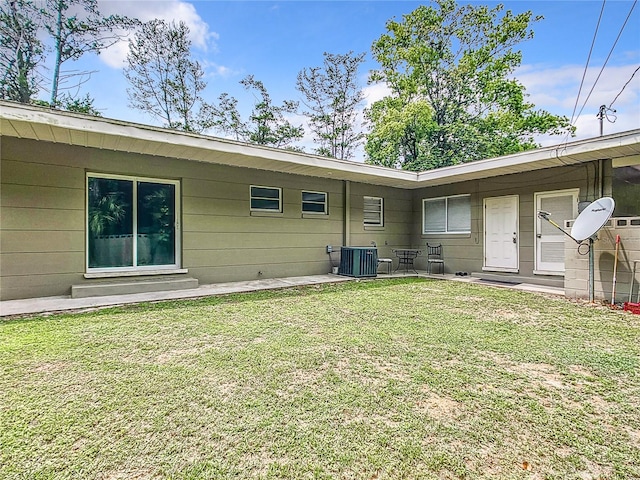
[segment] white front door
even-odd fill
[[[535,198],[536,211],[535,238],[535,274],[562,275],[565,269],[565,240],[566,236],[549,222],[538,217],[538,212],[543,211],[550,214],[550,219],[560,226],[564,228],[565,220],[575,219],[577,215],[577,204],[579,189],[536,193]]]
[[[484,199],[484,229],[485,233],[484,244],[484,266],[482,270],[510,272],[517,273],[519,267],[518,246],[519,242],[518,217],[519,196],[509,196],[488,198]]]

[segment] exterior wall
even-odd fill
[[[85,199],[86,172],[95,172],[181,180],[182,266],[202,284],[251,279],[328,273],[331,267],[325,246],[343,244],[344,212],[344,181],[289,175],[263,171],[98,150],[2,137],[1,188],[0,299],[9,299],[70,294],[71,285],[94,281],[85,279]],[[252,184],[283,188],[283,214],[250,213],[249,188]],[[328,192],[329,216],[301,214],[301,190]]]
[[[562,167],[496,177],[416,190],[413,198],[414,222],[413,244],[425,248],[427,243],[442,243],[446,272],[450,273],[458,271],[475,272],[482,272],[484,251],[483,202],[485,198],[519,195],[519,273],[505,275],[517,275],[521,277],[534,277],[535,224],[536,216],[534,194],[544,192],[576,188],[580,189],[579,200],[594,200],[597,196],[594,186],[596,177],[595,164],[586,165]],[[461,194],[471,194],[471,234],[461,235],[445,234],[422,235],[422,200],[426,199]],[[419,257],[415,264],[421,268],[426,268],[426,260]],[[545,278],[537,274],[536,278]]]
[[[636,302],[638,293],[640,277],[640,217],[635,217],[632,225],[627,220],[627,226],[621,227],[615,226],[618,220],[614,218],[611,222],[612,226],[601,229],[597,234],[597,240],[593,243],[594,253],[594,300],[611,302],[612,298],[616,235],[620,235],[620,241],[616,274],[616,295],[615,302],[620,303],[628,301],[634,262],[637,261],[636,274],[634,281],[632,302]],[[565,244],[566,269],[565,276],[565,296],[572,298],[589,298],[589,256],[585,247],[581,247],[579,252],[575,242],[567,237]]]
[[[350,187],[350,204],[349,227],[350,235],[348,246],[371,246],[372,242],[376,242],[379,257],[393,258],[392,248],[412,248],[413,213],[412,192],[407,190],[369,185],[352,183]],[[383,197],[383,226],[376,226],[364,225],[363,209],[364,205],[364,196]]]
[[[480,270],[482,266],[482,200],[478,192],[479,183],[474,181],[416,190],[413,195],[414,226],[412,242],[415,247],[426,251],[426,242],[434,244],[441,243],[443,247],[442,253],[445,260],[445,273],[460,271],[474,272]],[[422,203],[423,199],[463,194],[471,194],[471,234],[446,234],[426,235],[422,234],[423,222]],[[427,266],[425,253],[415,261],[416,268],[426,270]]]
[[[338,245],[342,242],[343,220],[343,185],[341,181],[288,175],[263,171],[204,164],[186,164],[181,163],[183,196],[183,266],[203,284],[253,279],[329,273],[330,264],[325,245]],[[257,185],[282,188],[283,213],[250,212],[249,185]],[[327,191],[329,215],[301,214],[301,190]]]
[[[326,245],[368,246],[376,242],[380,257],[393,257],[392,248],[424,248],[427,242],[443,243],[447,272],[480,272],[483,265],[483,202],[484,198],[519,195],[519,272],[518,277],[533,277],[535,240],[534,193],[579,188],[581,201],[591,201],[603,194],[610,195],[610,186],[599,192],[597,178],[597,162],[412,190],[203,163],[3,137],[1,153],[0,228],[0,300],[69,294],[71,285],[93,281],[86,278],[86,173],[91,172],[179,180],[181,187],[181,265],[202,284],[241,280],[328,273],[338,257],[326,255]],[[460,194],[471,194],[471,233],[462,235],[422,235],[422,199]],[[250,212],[249,185],[280,187],[283,193],[283,213]],[[329,215],[302,214],[301,207],[301,190],[328,192]],[[363,199],[364,195],[384,198],[384,226],[363,226]],[[584,258],[570,259],[572,252],[568,252],[567,295],[576,296],[583,292]],[[606,296],[608,261],[603,252],[601,273],[602,295]],[[637,252],[637,236],[624,239],[630,260]],[[622,286],[632,265],[620,266],[618,280]],[[604,185],[611,185],[611,165],[604,161]],[[426,269],[425,256],[416,259],[416,268]],[[617,290],[622,296],[625,287]]]

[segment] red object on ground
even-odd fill
[[[630,312],[634,314],[640,314],[640,303],[636,303],[626,302],[624,303],[624,307],[623,309]]]

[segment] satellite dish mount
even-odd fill
[[[594,239],[597,233],[608,221],[611,217],[615,208],[615,201],[610,197],[603,197],[588,205],[575,220],[570,233],[567,232],[550,218],[550,212],[538,211],[538,217],[545,220],[576,242],[580,246],[584,245],[584,240],[588,240],[589,266],[589,298],[590,302],[594,302],[594,256],[593,247]]]

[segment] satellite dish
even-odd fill
[[[589,204],[580,214],[575,221],[571,230],[571,235],[577,242],[581,242],[586,239],[591,237],[603,227],[612,215],[615,207],[615,201],[610,197],[603,197]]]

